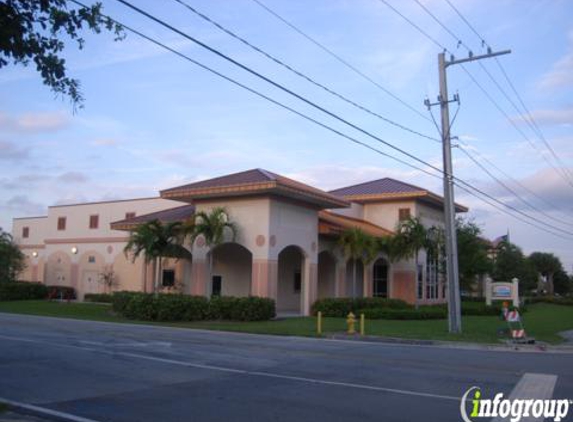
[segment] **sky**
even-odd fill
[[[85,47],[79,51],[71,41],[63,52],[70,76],[79,79],[86,104],[76,111],[67,98],[57,97],[42,83],[34,67],[10,66],[0,69],[0,226],[10,231],[13,217],[45,215],[49,205],[156,196],[159,190],[210,177],[260,167],[327,190],[389,176],[441,193],[442,183],[436,172],[426,167],[432,176],[354,143],[266,101],[133,34],[118,42],[107,32],[96,35],[84,33]],[[459,93],[460,104],[450,103],[453,139],[503,183],[495,182],[457,147],[453,149],[454,175],[507,205],[538,220],[535,228],[457,188],[455,200],[471,208],[468,214],[490,239],[506,234],[527,253],[540,250],[557,254],[570,273],[573,265],[573,229],[573,2],[566,0],[449,0],[495,51],[511,49],[513,53],[493,59],[447,67],[449,94]],[[459,39],[477,55],[485,53],[481,40],[444,0],[419,0],[449,31],[443,28],[414,0],[387,0],[389,4],[430,36],[426,37],[380,0],[258,0],[374,81],[367,81],[275,17],[253,0],[185,0],[199,11],[314,80],[376,114],[431,137],[440,137],[432,119],[440,120],[439,109],[426,110],[424,99],[435,102],[439,90],[437,56],[442,50],[429,37],[459,58],[467,57],[467,49],[456,44]],[[132,0],[135,5],[386,141],[440,168],[442,159],[441,144],[392,125],[345,102],[262,56],[171,0]],[[105,13],[184,54],[362,142],[421,167],[408,158],[225,61],[114,0],[102,0]],[[538,125],[533,127],[522,115],[521,99]],[[542,139],[550,145],[560,161],[556,161]],[[514,88],[509,85],[502,72],[507,74]]]

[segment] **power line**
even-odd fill
[[[166,49],[208,71],[274,104],[291,112],[328,130],[353,142],[410,167],[423,172],[433,177],[441,177],[435,174],[401,159],[393,156],[377,149],[368,144],[350,136],[300,112],[290,107],[223,74],[149,37],[124,25],[122,25],[131,31],[144,38]],[[474,192],[467,190],[470,189],[480,194],[505,207],[524,215],[526,217],[544,225],[551,227],[550,225],[521,212],[513,207],[500,201],[468,183],[460,179],[455,179],[457,183],[462,183],[461,189],[480,199]],[[557,236],[565,238],[562,233],[569,234],[565,231],[558,229],[561,233],[557,232],[541,227],[533,222],[524,220],[528,224],[539,229]],[[434,166],[411,154],[404,151],[403,153],[410,157],[435,170],[442,171]],[[84,5],[76,0],[71,0],[76,4],[85,7]],[[398,147],[388,144],[392,148],[402,152]],[[150,18],[155,21],[163,22],[159,19],[151,16]],[[125,0],[117,0],[127,5]],[[139,10],[134,6],[129,6],[134,10]],[[520,220],[522,219],[512,214],[509,214]],[[177,33],[182,32],[174,28]],[[147,12],[142,12],[147,16]],[[386,144],[385,140],[381,142]]]
[[[440,142],[440,140],[434,137],[422,133],[386,117],[354,101],[326,86],[312,78],[257,46],[225,27],[208,16],[182,0],[172,0],[185,7],[197,16],[206,21],[227,34],[250,48],[263,55],[263,56],[314,85],[358,109],[380,119],[387,123],[416,135],[436,142]]]
[[[522,110],[519,109],[483,64],[480,64],[482,68],[509,102],[537,136],[541,140],[555,160],[561,167],[557,168],[546,160],[550,166],[566,180],[569,185],[573,186],[573,175],[557,154],[554,149],[545,137],[543,133],[522,98],[506,71],[501,62],[496,58],[495,60],[500,70],[522,107]],[[487,46],[488,49],[492,49],[481,35],[463,14],[455,6],[450,0],[445,0],[448,4],[470,29],[480,40],[483,46]],[[536,146],[532,145],[536,151],[540,152]]]
[[[259,0],[251,0],[256,4],[289,27],[303,37],[322,50],[349,69],[400,103],[404,106],[412,111],[422,118],[428,121],[428,117],[420,111],[396,95],[365,73],[333,51],[312,37],[290,22]]]

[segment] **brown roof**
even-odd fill
[[[163,223],[168,223],[181,221],[185,221],[193,216],[196,208],[192,205],[186,205],[169,209],[138,216],[114,222],[111,223],[111,229],[116,230],[130,230],[141,224],[155,220],[158,220]]]
[[[276,195],[294,199],[309,203],[320,208],[335,208],[348,207],[349,203],[339,196],[333,195],[308,185],[263,169],[254,169],[224,176],[193,183],[161,191],[161,198],[172,199],[190,202],[196,199],[231,197],[250,195]]]
[[[407,199],[415,199],[436,206],[443,206],[443,197],[420,187],[390,178],[384,178],[330,191],[331,194],[339,196],[347,200],[361,203]],[[460,204],[456,204],[456,212],[467,212],[468,208]]]
[[[323,210],[319,212],[319,233],[325,235],[339,235],[343,230],[354,228],[358,228],[370,235],[377,237],[381,237],[390,236],[394,234],[393,232],[384,228],[364,220],[356,218],[341,215],[333,212]]]

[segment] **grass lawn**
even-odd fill
[[[64,303],[41,301],[16,301],[14,302],[0,302],[0,312],[49,316],[124,323],[135,323],[181,327],[266,334],[311,336],[315,335],[316,319],[311,317],[289,318],[277,321],[245,322],[210,321],[175,323],[154,323],[128,320],[112,314],[110,306],[106,305],[86,303]],[[366,334],[402,338],[477,342],[482,343],[498,343],[497,328],[506,326],[496,316],[464,316],[463,321],[463,335],[450,335],[447,331],[447,320],[408,321],[386,320],[374,320],[366,322]],[[528,306],[528,312],[522,317],[528,334],[540,341],[556,344],[564,340],[556,333],[573,329],[573,307],[542,303]],[[327,333],[343,333],[346,327],[344,318],[324,318],[323,331]]]

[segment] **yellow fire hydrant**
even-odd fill
[[[347,333],[350,334],[355,334],[355,328],[356,320],[355,315],[351,312],[350,312],[347,317],[347,321],[346,319],[347,325]]]

